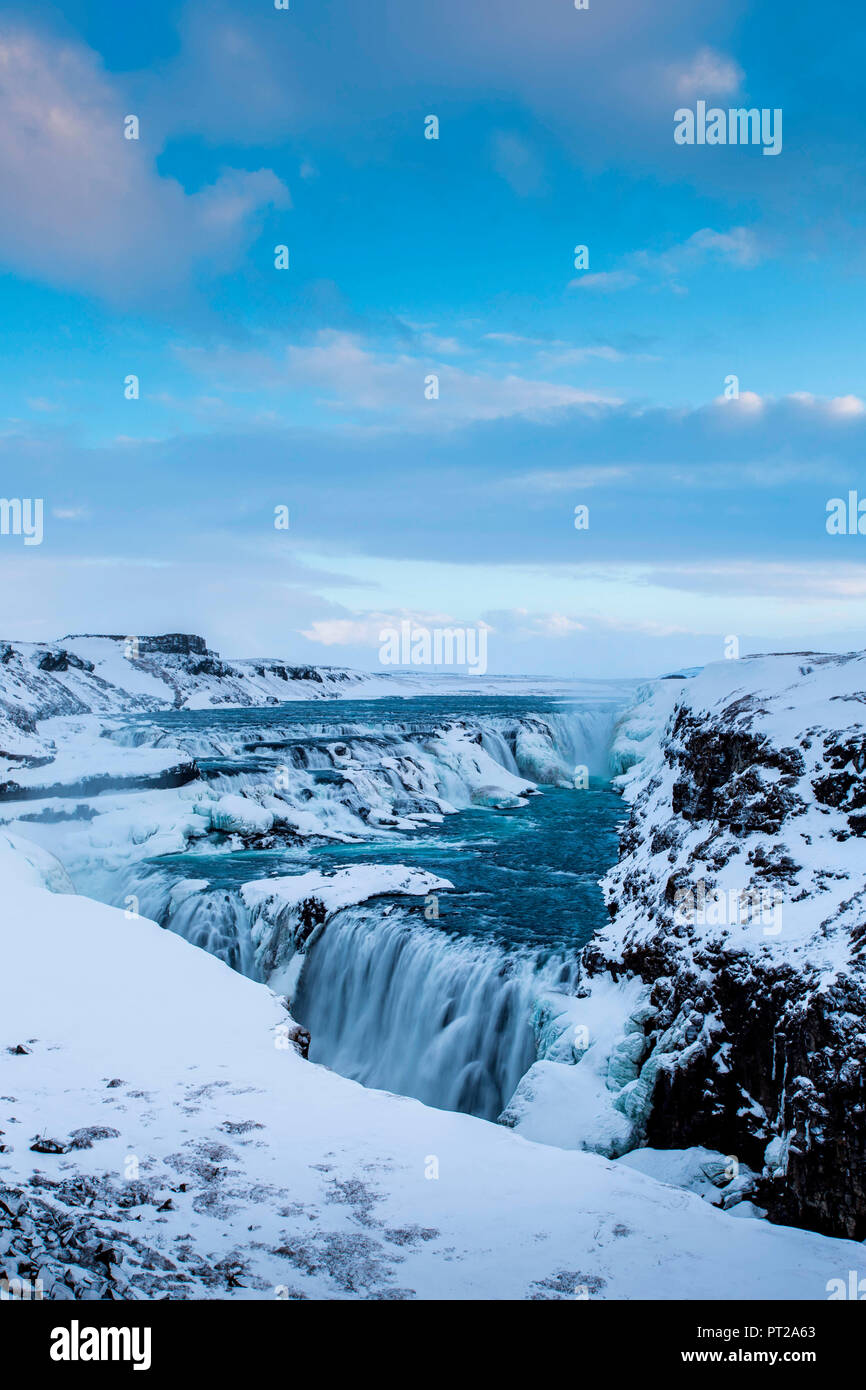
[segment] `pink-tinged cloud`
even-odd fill
[[[175,179],[160,177],[154,161],[159,152],[145,111],[136,112],[117,82],[104,72],[96,55],[81,44],[51,40],[20,29],[0,31],[0,262],[19,272],[125,304],[182,288],[196,265],[218,271],[231,267],[257,230],[259,216],[267,206],[290,207],[289,191],[271,170],[225,170],[215,183],[189,196]],[[124,138],[124,120],[129,115],[139,116],[140,139]]]

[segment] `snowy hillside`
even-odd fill
[[[268,705],[288,700],[334,697],[369,686],[374,678],[336,668],[296,666],[273,660],[226,662],[207,649],[202,638],[185,634],[171,634],[160,637],[71,636],[50,644],[0,642],[0,759],[43,758],[50,750],[34,729],[36,721],[55,716],[203,705]]]
[[[521,694],[542,689],[551,694],[571,692],[576,682],[535,680],[527,677],[473,676],[459,673],[391,671],[375,673],[324,666],[294,665],[280,659],[223,660],[198,636],[187,634],[136,637],[75,635],[47,644],[0,641],[0,770],[20,762],[32,763],[53,756],[52,742],[37,733],[36,722],[55,717],[177,708],[188,709],[275,706],[287,701],[394,698],[421,694]],[[612,699],[633,681],[581,682],[596,699]]]
[[[827,1282],[857,1265],[860,1246],[713,1211],[701,1199],[590,1154],[531,1144],[501,1127],[361,1087],[303,1059],[304,1040],[276,996],[168,932],[83,897],[51,893],[41,884],[47,871],[59,887],[63,873],[44,854],[0,850],[5,902],[0,938],[4,967],[0,988],[0,1089],[5,1097],[0,1170],[0,1265],[10,1278],[39,1279],[50,1298],[530,1298],[825,1298]]]
[[[864,1105],[866,877],[863,838],[866,827],[866,654],[845,656],[783,655],[717,663],[694,676],[653,683],[621,722],[612,752],[632,814],[621,840],[621,858],[604,883],[612,924],[586,948],[582,983],[566,1009],[546,1021],[545,1050],[514,1096],[504,1118],[526,1136],[621,1154],[641,1143],[665,1149],[703,1145],[731,1156],[757,1176],[756,1199],[774,1218],[860,1238],[866,1234],[866,1109]]]

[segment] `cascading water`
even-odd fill
[[[346,705],[326,719],[319,703],[309,709],[186,711],[148,717],[110,733],[117,744],[179,749],[198,760],[198,780],[179,790],[151,794],[144,829],[129,832],[164,846],[153,854],[86,859],[76,872],[76,886],[150,917],[249,976],[289,992],[292,1013],[312,1034],[311,1058],[368,1085],[414,1096],[428,1104],[496,1119],[536,1055],[536,1022],[549,995],[572,988],[578,949],[606,920],[597,881],[615,857],[621,802],[602,786],[576,791],[575,769],[603,779],[617,706],[610,698],[583,707],[558,700],[420,699]],[[341,907],[299,932],[299,908],[279,913],[267,931],[267,952],[242,886],[317,870],[325,874],[369,863],[411,865],[455,884],[439,896],[435,921],[421,911],[380,897],[362,906]],[[164,824],[155,808],[173,807]],[[77,832],[90,845],[93,832]]]
[[[535,1056],[534,1003],[545,986],[563,985],[563,961],[541,960],[530,952],[508,955],[498,947],[467,938],[455,940],[397,908],[384,915],[356,907],[342,911],[311,944],[293,1003],[294,1016],[312,1033],[311,1058],[369,1086],[412,1095],[428,1104],[496,1119]]]

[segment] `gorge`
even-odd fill
[[[123,638],[70,638],[46,650],[8,643],[0,670],[4,746],[0,822],[7,863],[62,895],[102,901],[129,930],[151,920],[257,989],[268,986],[288,1022],[279,1035],[315,1077],[328,1069],[378,1092],[407,1097],[556,1150],[600,1155],[619,1170],[685,1188],[688,1201],[737,1213],[737,1232],[781,1222],[856,1241],[864,1236],[861,913],[866,887],[859,849],[864,824],[863,657],[775,656],[728,662],[648,683],[486,681],[486,694],[456,680],[290,668],[279,662],[223,663],[199,637],[141,638],[136,658],[123,656]],[[763,919],[678,913],[683,894],[709,889],[731,900],[772,890],[780,912],[769,932]]]

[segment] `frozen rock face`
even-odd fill
[[[862,1073],[866,1039],[866,859],[863,838],[866,827],[866,654],[844,656],[797,654],[746,659],[709,666],[696,677],[656,683],[623,723],[616,744],[632,814],[622,836],[620,861],[604,882],[612,923],[585,951],[584,1000],[576,1000],[570,1027],[592,1018],[593,998],[619,979],[641,986],[637,1005],[622,1011],[614,1039],[590,1036],[573,1072],[590,1066],[602,1079],[608,1111],[619,1116],[618,1150],[643,1143],[658,1148],[705,1147],[731,1156],[760,1175],[757,1201],[776,1220],[861,1239],[866,1235],[866,1119]],[[605,1126],[587,1109],[579,1143],[604,1148]],[[532,1106],[517,1096],[518,1129],[533,1138]],[[580,1097],[575,1081],[558,1092]]]

